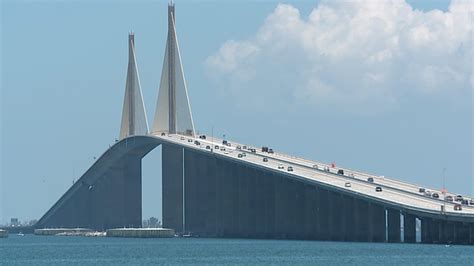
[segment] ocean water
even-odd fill
[[[359,243],[304,241],[227,239],[183,238],[161,239],[146,239],[91,237],[41,236],[28,235],[22,236],[11,235],[5,239],[0,239],[0,265],[154,265],[158,264],[177,265],[185,264],[202,265],[318,265],[412,265],[474,265],[474,246],[456,246],[413,244]]]

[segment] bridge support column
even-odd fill
[[[457,244],[468,244],[469,242],[469,237],[470,231],[469,233],[470,227],[469,229],[469,224],[461,222],[456,222],[454,226],[455,226],[455,241],[453,241]]]
[[[341,219],[341,215],[342,207],[340,195],[338,193],[330,191],[329,194],[329,219],[328,229],[330,232],[330,240],[335,241],[342,241],[343,239],[343,232],[341,229],[342,222]]]
[[[163,227],[174,229],[178,234],[184,232],[183,201],[183,149],[179,147],[163,144],[162,147],[162,194],[162,207]]]
[[[431,218],[422,218],[421,221],[421,242],[430,244],[433,243],[431,232],[431,228],[433,227]]]
[[[397,243],[401,242],[400,221],[400,211],[398,210],[392,209],[388,209],[387,211],[388,225],[388,242]]]
[[[317,219],[318,223],[318,239],[321,240],[329,240],[330,238],[330,233],[328,232],[329,222],[329,210],[328,212],[329,205],[328,196],[328,192],[326,189],[319,187],[318,190],[317,194],[318,202],[317,201],[318,209],[318,215]]]
[[[413,215],[404,213],[406,214],[402,215],[404,216],[404,242],[407,243],[415,243],[416,241],[416,217]]]
[[[433,243],[439,243],[440,241],[440,221],[432,218],[430,228],[430,233],[432,240]]]
[[[469,227],[470,231],[469,229],[470,233],[470,239],[469,241],[470,245],[474,245],[474,223],[470,223]]]
[[[374,242],[385,242],[386,236],[386,219],[385,210],[383,206],[377,204],[371,203],[369,203],[369,232],[370,234],[369,241]]]
[[[369,205],[367,201],[362,200],[358,199],[354,199],[354,205],[355,203],[354,210],[355,208],[354,213],[355,220],[354,218],[355,228],[355,240],[361,242],[366,242],[370,241],[369,224],[369,218],[368,220],[369,214]]]
[[[350,197],[345,195],[341,195],[342,204],[341,215],[341,221],[342,223],[341,232],[343,232],[344,237],[344,241],[355,241],[354,234],[354,218],[353,220],[354,215],[353,202],[354,202],[353,198]]]

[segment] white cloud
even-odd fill
[[[400,98],[417,95],[432,96],[447,94],[466,95],[472,93],[473,20],[474,4],[470,1],[452,1],[447,12],[436,10],[426,12],[415,10],[403,0],[383,1],[324,1],[314,8],[307,18],[302,18],[300,11],[291,5],[279,4],[256,32],[255,36],[247,40],[225,42],[219,51],[207,58],[206,65],[211,76],[219,82],[219,86],[236,97],[253,97],[257,103],[263,100],[271,101],[280,106],[304,105],[330,107],[339,102],[351,110],[354,106],[371,112],[375,108],[389,108],[398,102]]]

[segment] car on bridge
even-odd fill
[[[337,173],[339,175],[344,175],[344,170],[343,169],[339,169]]]
[[[376,193],[377,192],[382,192],[382,187],[378,186],[375,188]]]
[[[324,171],[329,172],[330,172],[330,168],[327,166],[325,166],[324,169]]]
[[[199,138],[202,139],[206,139],[206,135],[200,135]]]
[[[438,199],[439,198],[439,194],[438,193],[434,193],[433,192],[432,197]]]
[[[445,196],[445,201],[452,202],[454,201],[452,196],[448,195],[449,196]]]
[[[319,169],[318,166],[319,165],[314,164],[312,167],[315,169]]]
[[[266,157],[264,157],[263,160],[263,162],[268,162],[268,158]]]
[[[188,139],[189,144],[190,143],[194,141],[192,139]]]
[[[238,156],[238,158],[243,158],[243,154],[241,153],[239,153]]]
[[[211,148],[208,144],[206,147],[206,149],[210,149]]]
[[[346,182],[345,185],[345,187],[351,187],[351,183],[350,182]]]
[[[424,193],[426,189],[422,187],[419,188],[419,193]]]
[[[278,169],[284,169],[284,165],[280,163],[278,166]]]
[[[461,211],[462,209],[462,205],[458,203],[455,203],[454,208],[455,211]]]
[[[293,167],[292,166],[288,166],[287,169],[287,171],[292,172],[293,171]]]
[[[195,145],[200,145],[200,142],[196,140],[194,142]]]
[[[470,205],[474,205],[474,199],[472,199],[469,201]]]
[[[374,178],[370,177],[366,180],[369,182],[373,183],[374,182]]]
[[[273,154],[274,153],[273,149],[269,148],[268,151],[269,154]]]

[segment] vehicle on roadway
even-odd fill
[[[438,193],[434,193],[433,192],[432,197],[438,199],[439,198],[439,194]]]
[[[369,182],[373,183],[374,181],[375,180],[371,177],[370,177],[366,180]]]
[[[252,149],[248,149],[253,153],[256,153],[256,149],[254,148],[250,148]]]
[[[161,136],[165,136],[166,135],[163,131],[161,134]]]
[[[273,149],[269,148],[268,151],[269,154],[273,154],[274,153]]]
[[[199,138],[202,139],[206,139],[206,136],[204,135],[200,135]]]
[[[200,145],[200,142],[196,140],[194,142],[195,145]]]
[[[463,198],[461,195],[457,195],[455,198],[455,201],[458,202],[462,202]]]
[[[470,201],[470,205],[474,205],[474,199],[471,199]]]
[[[225,151],[226,150],[225,147],[221,146],[220,149],[220,151]]]
[[[350,182],[346,182],[345,185],[345,187],[351,187],[351,183]]]
[[[339,175],[344,175],[344,170],[340,169],[337,171],[338,176]]]
[[[461,211],[462,209],[462,205],[458,203],[455,203],[454,208],[455,211]]]
[[[212,148],[208,145],[206,145],[206,149],[209,149]]]
[[[188,139],[189,144],[190,143],[194,141],[192,139]]]
[[[281,162],[278,166],[278,169],[284,169],[283,163],[282,165]]]
[[[379,186],[378,185],[375,189],[376,192],[382,192],[382,188]]]
[[[241,146],[239,145],[237,145],[236,148],[237,150],[241,150]]]
[[[318,166],[319,165],[314,164],[312,167],[315,169],[319,169]]]
[[[448,195],[449,196],[445,196],[445,201],[452,202],[454,201],[452,196]]]
[[[227,140],[222,140],[222,144],[225,145],[227,144]]]
[[[329,172],[330,172],[330,168],[327,166],[325,166],[324,169],[324,171]]]
[[[427,190],[424,192],[424,194],[425,196],[430,197],[431,197],[431,193],[432,195],[431,191]]]
[[[242,158],[243,157],[242,153],[239,153],[238,156],[238,158]]]
[[[422,187],[419,188],[419,193],[424,193],[426,189]]]
[[[469,201],[467,199],[463,199],[461,203],[461,204],[465,205],[469,205]]]
[[[268,152],[268,147],[264,146],[261,148],[261,152]]]
[[[182,136],[181,135],[180,140],[184,140],[186,139]]]
[[[292,166],[288,166],[287,171],[292,172],[293,171],[293,167]]]
[[[263,162],[268,162],[268,158],[266,157],[264,157],[263,160]]]
[[[215,145],[214,148],[215,149],[219,150],[219,146],[217,145]]]

